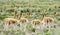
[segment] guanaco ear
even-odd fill
[[[19,14],[18,18],[19,20],[22,16],[22,12],[23,12],[22,10]]]

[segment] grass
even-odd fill
[[[31,26],[31,22],[33,19],[37,19],[41,18],[41,15],[39,14],[44,13],[48,13],[47,16],[53,16],[53,11],[55,10],[57,13],[57,17],[56,15],[55,20],[56,24],[59,24],[60,18],[59,19],[60,15],[60,10],[59,6],[60,8],[60,4],[59,0],[52,0],[54,1],[46,0],[47,1],[43,0],[32,0],[34,1],[30,0],[31,1],[27,0],[26,1],[24,0],[20,0],[22,1],[17,0],[13,1],[15,0],[11,1],[13,0],[7,1],[9,0],[3,1],[5,0],[0,0],[0,18],[1,24],[0,22],[1,26],[0,24],[1,29],[0,30],[0,34],[5,35],[10,35],[8,34],[13,35],[25,35],[26,31],[25,33],[22,29],[21,31],[18,27],[19,30],[16,31],[14,30],[3,31],[4,27],[3,29],[4,25],[4,18],[11,17],[13,17],[13,12],[15,7],[17,7],[17,13],[18,11],[17,15],[17,17],[21,9],[22,10],[23,8],[24,12],[24,16],[22,17],[26,17],[25,13],[26,14],[27,13],[26,10],[28,7],[30,10],[31,15],[34,15],[32,16],[31,16],[29,20],[30,20],[27,26],[26,25],[27,31],[26,29],[27,33],[30,32],[35,32],[35,28],[33,28],[32,24]],[[52,30],[48,32],[46,32],[47,28],[46,31],[44,28],[44,33],[45,31],[44,35],[53,35],[54,32],[55,35],[59,35],[60,33],[60,29],[59,31],[60,27],[58,25],[57,28],[50,29]],[[41,33],[39,32],[37,32],[37,35],[41,35]],[[16,26],[20,27],[19,24]],[[51,32],[52,32],[52,33],[51,34]]]

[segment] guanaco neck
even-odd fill
[[[53,19],[56,15],[56,12],[55,11],[52,17]]]
[[[44,14],[42,14],[41,19],[42,21],[45,16],[46,18],[46,15]]]
[[[31,18],[30,17],[30,13],[28,8],[27,10],[27,19]]]
[[[30,17],[30,13],[28,11],[27,13],[27,19],[31,18]]]
[[[20,20],[23,14],[22,11],[19,15],[19,18]]]
[[[16,17],[16,11],[14,11],[14,20]]]

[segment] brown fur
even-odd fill
[[[34,20],[31,22],[35,25],[40,25],[41,21],[39,20]]]
[[[25,23],[28,21],[26,18],[22,18],[21,17],[20,22]]]
[[[6,23],[10,25],[11,24],[15,24],[19,21],[17,19],[5,18],[4,22],[5,20],[5,24]]]
[[[54,19],[50,17],[44,17],[44,19],[43,19],[46,23],[50,22],[54,22]]]

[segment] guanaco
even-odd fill
[[[55,14],[51,17],[46,17],[45,15],[42,21],[44,23],[48,24],[50,21],[50,23],[54,22],[54,17],[56,16],[56,12],[53,13]]]
[[[23,10],[21,10],[19,17],[20,22],[24,23],[28,22],[28,18],[30,17],[30,13],[28,11],[27,16],[27,18],[23,18],[22,15],[23,17]]]
[[[14,17],[12,18],[6,18],[4,19],[5,23],[9,25],[12,24],[16,24],[18,21],[18,19],[16,19],[16,11],[14,11]]]

